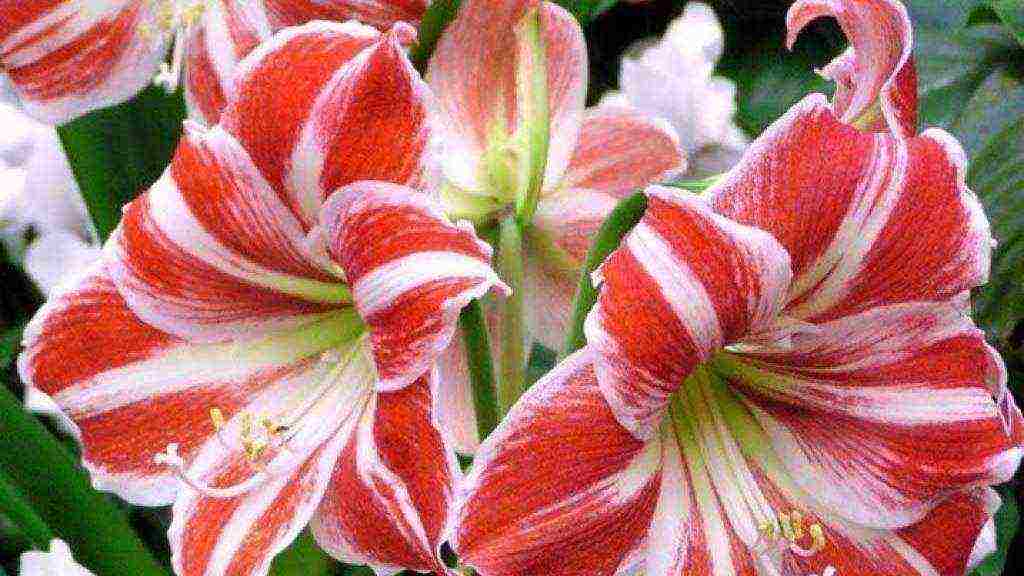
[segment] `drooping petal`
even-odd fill
[[[224,108],[238,63],[260,43],[271,35],[272,29],[265,10],[258,4],[249,0],[206,0],[201,24],[192,27],[188,40],[185,67],[184,90],[186,102],[189,107],[190,117],[207,125],[217,123]]]
[[[1008,422],[996,395],[1003,393],[1001,360],[991,355],[981,332],[955,308],[942,304],[916,304],[885,307],[817,326],[819,331],[793,336],[791,350],[769,351],[717,362],[718,370],[730,376],[730,383],[745,394],[756,419],[762,425],[797,482],[840,516],[862,525],[894,529],[919,520],[937,503],[956,491],[1003,482],[1013,476],[1024,452],[1019,412]]]
[[[324,20],[341,22],[351,20],[363,22],[384,30],[398,22],[405,22],[416,26],[428,6],[429,0],[263,0],[277,26],[293,26],[315,20]]]
[[[290,543],[312,518],[329,484],[336,461],[371,401],[374,373],[368,349],[358,342],[340,351],[339,362],[319,362],[315,370],[325,390],[288,430],[286,444],[273,447],[257,461],[240,447],[210,443],[196,455],[186,472],[190,482],[204,487],[202,492],[190,486],[184,487],[173,508],[174,519],[168,534],[173,553],[172,560],[176,573],[182,576],[262,576],[267,574],[271,560]],[[294,411],[287,388],[269,390],[260,400],[260,409]],[[209,490],[227,490],[235,486],[248,486],[248,490],[232,498]],[[236,418],[224,425],[226,431],[245,429],[245,418]]]
[[[620,198],[653,184],[660,183],[685,170],[686,160],[674,129],[666,122],[627,108],[602,107],[587,111],[581,128],[580,135],[561,186],[565,188],[582,188],[603,192]]]
[[[447,347],[454,333],[460,308],[496,287],[505,288],[489,265],[491,248],[477,238],[468,224],[453,225],[427,196],[410,188],[382,182],[360,182],[340,189],[327,202],[321,217],[327,252],[343,273],[352,290],[356,308],[370,329],[379,376],[378,389],[397,390],[413,382],[430,369],[437,358]]]
[[[84,2],[65,0],[3,0],[0,4],[0,13],[5,14],[0,26],[0,67],[10,79],[27,112],[41,121],[53,124],[64,123],[93,110],[121,103],[133,96],[151,81],[165,55],[167,47],[166,35],[159,32],[153,4],[144,0],[107,0]]]
[[[622,247],[610,256],[597,275],[604,285],[597,305],[590,313],[585,326],[588,342],[597,351],[596,368],[602,388],[622,424],[641,437],[649,437],[657,426],[662,409],[693,369],[724,345],[770,331],[784,300],[790,280],[789,256],[768,233],[735,223],[713,212],[701,198],[668,188],[652,187],[648,190],[649,206],[643,219],[624,241]]]
[[[368,408],[336,464],[329,487],[312,523],[314,536],[323,548],[343,562],[372,565],[378,573],[395,573],[403,569],[447,574],[440,556],[440,545],[450,521],[453,488],[459,471],[453,453],[441,433],[434,412],[430,378],[425,377],[401,391],[378,393],[375,406]]]
[[[507,576],[527,574],[574,575],[585,574],[598,576],[624,574],[638,564],[660,485],[660,443],[641,443],[619,425],[598,388],[591,350],[585,349],[568,358],[525,395],[491,437],[480,448],[460,499],[457,525],[452,543],[462,561],[488,576]]]
[[[874,131],[888,131],[898,137],[907,138],[917,133],[917,76],[913,58],[912,25],[905,6],[899,0],[800,0],[792,5],[787,16],[788,37],[787,44],[791,48],[800,32],[808,23],[820,17],[829,16],[836,18],[852,46],[820,72],[823,76],[836,82],[835,108],[844,122],[857,124]]]
[[[71,420],[83,445],[83,458],[97,488],[111,491],[139,505],[168,505],[173,499],[179,482],[171,470],[154,462],[153,457],[171,443],[178,444],[182,457],[189,457],[209,440],[215,430],[209,411],[218,407],[227,418],[246,408],[258,392],[282,381],[300,381],[321,351],[345,340],[345,318],[332,319],[293,334],[248,342],[243,348],[231,344],[193,345],[139,321],[128,307],[99,263],[64,291],[53,295],[25,331],[25,351],[19,359],[20,374],[28,387],[27,398],[35,403],[45,395]]]
[[[265,181],[245,151],[233,137],[218,127],[207,133],[190,132],[184,138],[169,169],[149,191],[127,207],[123,221],[108,244],[112,277],[136,315],[158,328],[192,340],[212,341],[250,338],[270,330],[295,328],[351,304],[348,290],[313,258],[300,222]]]
[[[712,206],[727,217],[769,232],[790,252],[794,274],[787,314],[801,318],[823,320],[900,302],[949,300],[987,280],[992,244],[991,233],[979,201],[964,183],[965,156],[953,137],[933,129],[903,142],[884,134],[861,133],[839,121],[822,95],[809,96],[768,129],[725,180],[708,192]]]
[[[444,173],[457,185],[466,190],[480,190],[478,165],[490,141],[496,134],[511,135],[523,119],[518,118],[517,75],[520,60],[529,57],[521,53],[515,30],[530,10],[537,10],[540,18],[540,32],[544,43],[550,126],[550,137],[545,173],[545,188],[553,187],[561,177],[575,148],[584,104],[587,70],[586,50],[581,29],[573,17],[563,9],[551,3],[534,0],[471,0],[462,4],[459,13],[440,40],[428,70],[427,79],[438,98],[445,138]]]

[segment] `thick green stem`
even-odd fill
[[[54,538],[54,534],[41,518],[34,511],[2,471],[0,471],[0,517],[5,518],[20,530],[22,534],[28,538],[37,549],[48,550],[49,541]]]
[[[26,412],[15,396],[5,388],[0,387],[0,468],[38,516],[52,528],[75,551],[76,559],[99,576],[118,576],[125,574],[144,576],[168,576],[166,572],[150,554],[130,527],[127,517],[106,497],[92,490],[87,473],[77,466],[71,455],[33,416]]]
[[[511,407],[525,391],[525,358],[524,307],[522,290],[524,275],[523,269],[522,236],[520,229],[514,217],[508,216],[499,224],[498,266],[501,277],[514,293],[504,300],[501,318],[501,328],[502,340],[500,377],[498,391],[498,404],[502,415],[506,414]]]
[[[575,298],[572,322],[563,347],[562,358],[585,346],[584,323],[587,315],[597,299],[598,292],[592,282],[592,274],[619,245],[624,237],[642,218],[647,206],[646,196],[642,193],[637,193],[620,202],[605,221],[596,236],[588,253],[580,278]]]
[[[473,396],[478,433],[481,440],[486,439],[497,426],[499,419],[494,376],[494,369],[488,330],[482,304],[479,300],[473,300],[460,314],[460,324]]]

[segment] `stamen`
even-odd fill
[[[153,37],[174,34],[174,45],[171,64],[162,63],[153,83],[164,88],[170,94],[177,90],[182,74],[187,39],[192,27],[199,23],[207,8],[207,0],[149,0],[155,6],[154,17],[157,30],[147,27],[140,28],[140,34],[144,39]]]
[[[805,526],[805,519],[802,513],[796,509],[788,513],[777,513],[777,523],[763,522],[758,527],[760,536],[751,549],[757,555],[767,557],[773,548],[777,550],[780,546],[795,555],[805,558],[811,557],[821,552],[828,542],[821,524],[815,523]],[[805,547],[800,543],[806,536],[810,539],[809,546]],[[835,576],[834,568],[831,573],[827,569],[821,576]]]

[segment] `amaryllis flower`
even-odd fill
[[[989,486],[1012,478],[1024,448],[1024,421],[1007,390],[1004,363],[965,314],[968,291],[986,281],[993,241],[980,205],[964,182],[964,154],[952,136],[937,129],[914,135],[860,131],[839,117],[850,110],[812,94],[755,141],[741,163],[703,197],[651,186],[646,216],[597,273],[603,290],[586,323],[588,343],[528,392],[480,449],[461,495],[453,547],[482,576],[549,574],[613,575],[641,567],[643,575],[709,574],[802,576],[884,574],[961,576],[992,549],[992,516],[999,499]],[[881,42],[898,45],[910,37],[909,29],[893,37],[883,27],[907,20],[903,7],[893,1],[801,1],[792,10],[838,15],[856,45],[853,70],[871,70]],[[889,79],[875,84],[867,73],[850,88],[894,119]]]
[[[22,554],[19,561],[19,575],[24,576],[93,576],[91,572],[85,569],[74,560],[69,546],[63,540],[55,539],[50,542],[50,548],[49,552],[32,551]]]
[[[182,576],[266,574],[270,561],[308,524],[326,551],[344,561],[370,564],[382,574],[407,569],[444,572],[437,550],[448,522],[456,462],[437,425],[432,390],[438,384],[434,361],[452,337],[460,307],[499,283],[488,263],[490,251],[466,225],[452,225],[425,194],[407,186],[419,184],[428,136],[425,86],[409,63],[403,48],[415,35],[409,26],[398,24],[385,35],[361,24],[318,22],[282,31],[244,61],[220,124],[208,130],[190,124],[169,169],[149,191],[130,204],[99,265],[47,303],[28,328],[20,368],[30,396],[49,395],[78,428],[85,463],[97,488],[113,491],[136,505],[174,505],[170,536],[175,571]]]
[[[663,121],[650,119],[633,110],[618,108],[584,110],[587,79],[587,58],[583,35],[577,22],[568,12],[552,3],[533,0],[467,0],[439,42],[428,69],[427,80],[436,95],[440,111],[438,140],[441,148],[441,195],[451,213],[485,226],[518,211],[525,226],[525,276],[523,288],[529,337],[550,347],[559,348],[569,320],[579,270],[593,234],[621,197],[679,172],[685,163],[674,131]],[[450,381],[462,383],[462,392],[450,396],[457,403],[449,407],[450,421],[464,423],[454,431],[463,450],[476,445],[476,431],[472,418],[456,419],[455,414],[473,415],[461,352],[454,347],[444,363]]]
[[[320,19],[339,21],[354,19],[384,29],[399,21],[417,24],[426,7],[428,0],[93,0],[85,2],[68,0],[0,0],[0,73],[6,73],[27,110],[38,119],[53,124],[66,122],[90,111],[126,101],[155,79],[173,91],[184,73],[187,100],[192,118],[212,124],[217,121],[238,62],[262,41],[281,28]],[[164,63],[172,44],[173,54],[171,64]]]

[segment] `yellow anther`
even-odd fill
[[[209,414],[215,430],[220,431],[224,427],[226,422],[222,411],[218,408],[215,407],[210,409]]]
[[[812,546],[811,551],[815,553],[819,552],[824,549],[827,542],[826,538],[824,534],[823,528],[820,524],[816,523],[808,526],[808,531],[812,540]]]

